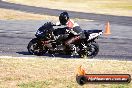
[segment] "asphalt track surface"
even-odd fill
[[[110,20],[111,26],[111,30],[112,34],[111,35],[107,37],[102,35],[97,41],[98,42],[100,47],[100,51],[98,55],[94,58],[104,59],[131,60],[132,60],[132,18],[130,17],[123,17],[102,15],[83,13],[75,12],[71,12],[69,13],[73,15],[71,16],[76,16],[78,15],[81,19],[84,15],[84,18],[89,19],[89,16],[92,20],[94,19],[95,20],[94,22],[82,21],[78,21],[78,22],[82,28],[83,29],[91,30],[96,29],[103,29],[104,31],[104,25],[107,20],[112,19]],[[26,48],[28,43],[31,39],[35,37],[34,35],[37,29],[43,24],[48,21],[41,20],[39,21],[30,20],[22,21],[15,20],[17,21],[0,20],[0,56],[4,56],[27,57],[36,57],[33,55],[29,55]],[[14,4],[4,3],[6,2],[0,2],[0,8],[16,9],[21,11],[25,11],[35,13],[44,14],[57,15],[62,11],[58,10],[54,10],[41,8]],[[56,56],[59,57],[70,59],[67,56]],[[51,55],[47,55],[45,56],[40,56],[43,57],[52,57]],[[92,19],[92,15],[94,15],[93,17]],[[101,18],[105,17],[104,18],[104,19]],[[95,19],[94,17],[95,15]]]
[[[35,57],[34,55],[30,55],[28,52],[26,47],[27,47],[29,41],[33,38],[35,38],[34,33],[35,35],[36,30],[44,23],[47,21],[39,21],[27,20],[25,21],[0,21],[0,56],[6,56],[23,57]],[[119,36],[115,36],[113,35],[117,33],[116,32],[111,35],[113,36],[105,37],[106,36],[102,36],[96,41],[98,42],[100,47],[100,51],[96,58],[105,59],[109,59],[126,60],[131,60],[132,56],[132,36],[131,38],[127,38],[125,34],[123,37],[124,32],[122,31]],[[103,23],[93,22],[78,21],[78,22],[82,28],[83,29],[93,29],[93,28],[97,29],[99,24],[101,24]],[[132,30],[128,29],[131,27],[126,26],[122,26],[122,28],[126,28],[126,30],[124,30],[128,33],[131,32],[132,34]],[[117,26],[121,27],[119,26],[121,25],[111,25],[111,27],[114,29],[112,30],[118,31],[116,30]],[[60,57],[69,59],[71,59],[66,56],[58,56],[56,57]],[[44,57],[52,57],[51,55],[47,55],[45,56],[41,56]],[[130,37],[131,35],[127,36]]]

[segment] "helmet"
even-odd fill
[[[59,17],[59,20],[62,25],[65,25],[69,19],[69,16],[67,12],[62,12]]]

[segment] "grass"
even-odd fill
[[[47,57],[43,58],[12,58],[14,57],[9,58],[5,57],[3,58],[4,57],[0,58],[0,87],[5,88],[48,88],[127,88],[132,87],[132,84],[90,84],[82,86],[81,86],[76,83],[75,77],[77,72],[77,69],[81,64],[88,74],[93,74],[102,74],[106,73],[106,74],[110,73],[111,74],[131,74],[132,76],[132,62],[130,61],[106,60],[88,59],[74,59],[56,58],[48,58],[47,60]]]
[[[69,10],[74,11],[85,12],[92,13],[107,14],[113,15],[126,16],[132,16],[132,1],[130,0],[27,0],[29,1],[25,0],[6,0],[9,2],[23,4],[32,6],[43,7],[55,9]]]
[[[0,14],[0,20],[47,20],[52,22],[53,21],[58,21],[58,17],[56,16],[43,15],[35,14],[24,12],[19,11],[15,10],[4,9],[0,8],[0,12],[1,16]],[[82,19],[74,18],[74,21],[83,20],[88,21],[92,21],[94,20]]]
[[[2,20],[58,20],[58,17],[54,16],[42,15],[37,14],[33,14],[25,12],[18,11],[14,10],[4,9],[0,8],[0,15],[1,13],[0,18]],[[9,13],[10,13],[10,14],[9,15]]]

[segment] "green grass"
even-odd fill
[[[27,83],[22,83],[18,85],[20,88],[48,88],[55,87],[56,88],[57,86],[60,87],[60,86],[64,88],[71,88],[75,87],[73,88],[77,87],[77,86],[75,82],[68,83],[70,82],[66,83],[68,82],[64,79],[51,79],[51,80],[37,81],[35,81]],[[65,82],[65,86],[64,84],[62,86],[62,82],[63,83]]]
[[[18,85],[20,88],[51,88],[51,86],[53,86],[56,88],[55,84],[56,85],[60,84],[62,84],[58,82],[57,84],[55,82],[55,81],[46,80],[44,81],[35,81],[27,83],[22,83]],[[129,84],[92,84],[92,87],[93,85],[98,87],[96,88],[131,88],[132,86]],[[76,83],[66,83],[65,87],[64,85],[63,88],[79,88],[80,87],[75,84]],[[86,88],[89,87],[86,85],[91,85],[91,84],[85,84],[84,87]],[[58,85],[58,88],[60,88],[63,86],[59,87]],[[82,87],[84,86],[79,86]]]
[[[49,81],[33,81],[35,82],[30,82],[26,84],[27,83],[22,83],[18,85],[20,88],[40,88],[48,86],[51,84]]]
[[[130,88],[132,87],[128,84],[114,84],[109,87],[111,88]]]

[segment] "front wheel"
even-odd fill
[[[29,53],[33,55],[37,55],[40,56],[44,54],[44,52],[45,54],[47,50],[46,50],[44,46],[42,46],[42,45],[37,38],[33,38],[35,39],[32,39],[29,43],[27,47]]]
[[[86,56],[92,58],[96,56],[98,54],[99,50],[99,45],[95,42],[93,42],[91,43],[86,46],[88,48],[85,48],[84,52],[83,52],[80,54],[78,55],[83,58]]]

